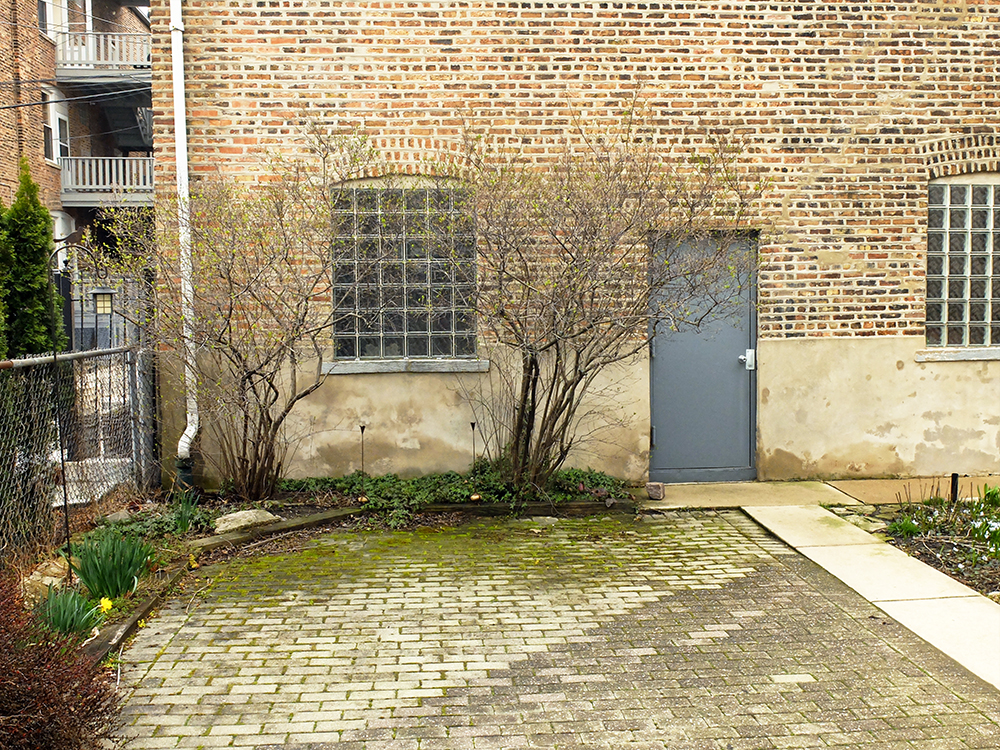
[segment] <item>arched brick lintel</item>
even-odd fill
[[[422,176],[434,178],[452,178],[461,173],[466,155],[461,139],[457,138],[452,139],[398,135],[379,135],[371,138],[371,144],[378,156],[358,177],[370,179],[376,179],[397,176]]]
[[[1000,172],[1000,133],[991,132],[972,134],[934,141],[923,145],[919,150],[926,164],[929,180],[963,174],[972,174],[980,172]]]

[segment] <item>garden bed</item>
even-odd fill
[[[939,497],[933,497],[921,502],[903,502],[876,507],[844,508],[848,512],[861,514],[875,529],[884,523],[884,529],[878,532],[888,543],[1000,604],[1000,490],[984,488],[978,498],[967,498],[952,502]]]

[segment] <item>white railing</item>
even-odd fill
[[[75,199],[92,199],[100,197],[116,202],[151,202],[154,188],[153,179],[153,157],[65,157],[60,159],[63,203],[71,206]]]
[[[149,68],[151,59],[151,34],[137,34],[92,32],[65,32],[58,35],[56,54],[56,67],[71,68],[102,69],[124,69]]]

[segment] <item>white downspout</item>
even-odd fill
[[[181,296],[182,335],[184,352],[184,372],[186,415],[186,426],[177,445],[177,462],[190,473],[190,452],[192,443],[199,429],[199,416],[197,394],[197,378],[195,366],[196,348],[194,337],[194,314],[192,244],[190,228],[190,201],[183,37],[182,0],[170,0],[171,56],[177,202],[177,209]],[[189,473],[186,478],[190,483]]]

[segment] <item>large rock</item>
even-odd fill
[[[276,516],[264,510],[256,509],[231,513],[217,518],[215,522],[215,533],[221,534],[276,522],[281,520]]]
[[[117,523],[127,521],[131,518],[132,515],[128,509],[123,509],[105,516],[103,520],[109,523]]]
[[[28,607],[32,607],[39,602],[47,597],[49,586],[59,588],[64,584],[67,576],[67,563],[65,558],[57,557],[38,566],[23,582],[23,590],[25,603]]]

